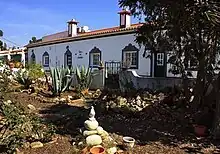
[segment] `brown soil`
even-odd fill
[[[112,111],[107,111],[103,112],[96,110],[97,114],[96,117],[99,123],[115,140],[121,146],[123,136],[130,136],[136,138],[136,144],[131,154],[173,154],[196,153],[220,153],[217,147],[218,144],[207,137],[199,140],[193,133],[192,124],[190,123],[185,109],[173,109],[163,105],[155,105],[150,106],[142,112],[134,114],[135,113],[116,113]],[[46,103],[35,98],[39,96],[30,95],[26,93],[9,93],[5,99],[10,99],[16,101],[26,108],[29,103],[33,105],[38,109],[34,112],[41,114],[47,120],[57,126],[59,137],[55,143],[51,143],[45,144],[43,148],[20,150],[26,154],[70,154],[79,153],[81,152],[76,152],[72,144],[73,140],[77,142],[77,136],[79,133],[79,128],[83,128],[83,123],[87,118],[89,110],[88,109],[89,104],[83,106],[78,104],[70,106],[64,104]]]

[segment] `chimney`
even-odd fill
[[[131,26],[131,12],[128,10],[124,8],[118,13],[120,16],[120,28],[126,28]]]
[[[68,24],[68,35],[69,37],[73,37],[77,35],[77,26],[78,22],[74,19],[71,20],[67,22]]]

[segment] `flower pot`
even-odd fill
[[[89,93],[89,89],[88,88],[83,90],[82,89],[81,93],[83,96],[87,96]]]
[[[123,137],[123,140],[124,144],[123,142],[125,150],[130,150],[134,147],[135,141],[135,139],[131,137]]]
[[[194,125],[194,131],[197,136],[205,136],[206,128],[207,130],[206,126],[200,125]]]
[[[93,154],[105,154],[105,149],[103,147],[99,146],[94,146],[96,147],[92,147],[90,150],[90,153]]]

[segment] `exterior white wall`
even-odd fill
[[[72,58],[73,66],[78,66],[83,65],[88,66],[89,64],[89,52],[95,47],[99,48],[101,50],[102,54],[101,60],[104,62],[108,62],[113,61],[121,62],[122,58],[122,50],[130,43],[138,48],[139,48],[138,44],[134,41],[136,37],[135,36],[134,34],[128,34],[124,35],[121,35],[106,37],[91,39],[76,41],[64,43],[49,45],[31,48],[28,49],[28,59],[32,59],[31,58],[32,51],[33,49],[36,57],[36,62],[42,64],[42,55],[46,50],[49,54],[50,64],[49,62],[50,67],[53,67],[60,66],[64,65],[64,54],[66,51],[66,46],[69,46],[69,50],[72,52]],[[151,66],[151,62],[150,58],[147,58],[147,59],[142,56],[145,48],[141,48],[139,52],[139,68],[136,70],[139,75],[150,75]],[[78,58],[79,52],[81,52],[83,58],[81,59]],[[44,69],[48,69],[50,68],[46,68]]]

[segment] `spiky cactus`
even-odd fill
[[[59,95],[59,97],[61,93],[69,89],[70,86],[72,81],[72,70],[67,68],[50,68],[50,71],[52,79],[52,91],[54,95]]]

